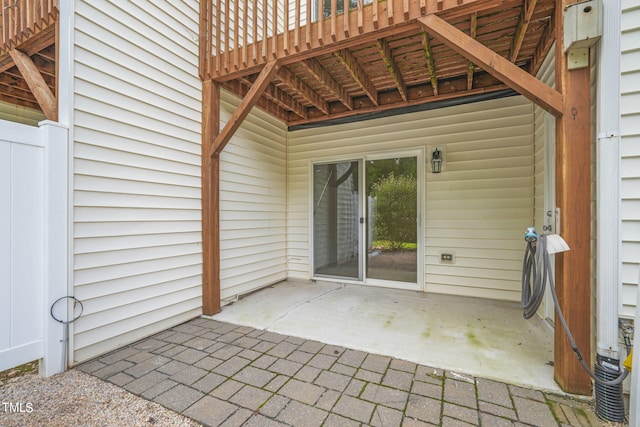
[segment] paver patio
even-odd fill
[[[586,403],[564,397],[387,357],[204,318],[198,318],[80,365],[78,369],[110,382],[144,398],[158,403],[208,426],[361,426],[592,426],[603,425]]]

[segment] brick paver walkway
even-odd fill
[[[79,369],[124,388],[135,394],[158,403],[208,426],[358,426],[362,425],[379,426],[598,426],[602,425],[586,404],[533,390],[425,366],[401,360],[216,321],[198,318],[81,365]]]

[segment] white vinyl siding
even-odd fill
[[[201,85],[198,75],[198,3],[194,0],[171,2],[139,0],[123,2],[75,2],[74,61],[73,200],[73,293],[84,305],[84,314],[73,326],[72,349],[74,362],[79,362],[197,316],[201,313],[201,286],[202,280],[200,186],[200,133]]]
[[[367,153],[428,147],[437,147],[444,151],[444,173],[437,175],[426,172],[426,223],[422,231],[426,239],[425,275],[426,291],[490,298],[516,300],[520,298],[521,261],[523,248],[522,233],[531,222],[533,211],[533,105],[521,96],[327,127],[289,132],[288,195],[289,278],[309,278],[309,174],[309,162],[318,159],[342,158]],[[440,252],[454,252],[456,262],[451,265],[439,263]]]
[[[640,44],[640,0],[622,0],[621,32],[621,70],[620,125],[621,137],[620,141],[621,211],[621,258],[622,304],[620,316],[633,317],[635,313],[636,297],[640,260]]]
[[[221,286],[221,299],[232,300],[239,295],[287,278],[286,261],[287,251],[286,242],[286,128],[284,124],[258,108],[254,108],[221,154],[220,178]],[[236,108],[239,99],[223,91],[221,106],[221,129]]]
[[[546,191],[556,182],[552,179],[555,174],[555,169],[549,170],[555,158],[555,127],[550,128],[556,119],[539,105],[534,105],[534,207],[533,224],[536,228],[538,233],[555,233],[555,228],[550,231],[544,229],[545,225],[555,225],[554,217],[547,216],[547,210],[554,211],[555,200],[550,201],[551,197]],[[539,80],[553,87],[555,86],[555,51],[553,46],[540,68],[537,75]],[[553,307],[546,306],[551,302],[550,298],[544,298],[537,314],[542,318],[553,317]],[[525,244],[523,240],[523,249]]]
[[[548,171],[545,162],[545,138],[553,137],[555,141],[555,135],[550,135],[549,130],[545,127],[549,122],[549,117],[553,117],[540,106],[534,104],[534,180],[535,184],[534,197],[534,213],[533,224],[540,233],[544,232],[543,225],[555,222],[547,218],[545,205],[546,189],[546,181],[556,171]],[[555,83],[555,58],[553,47],[538,71],[537,78],[550,86],[554,87]],[[548,153],[546,154],[555,157],[555,153]]]

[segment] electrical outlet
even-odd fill
[[[440,262],[443,263],[453,263],[454,261],[454,255],[451,253],[441,253],[440,256]]]

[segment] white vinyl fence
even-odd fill
[[[55,123],[46,121],[35,127],[0,120],[0,371],[34,360],[41,359],[41,373],[48,376],[63,370],[62,349],[62,326],[49,317],[49,308],[54,301],[67,294],[68,224],[68,130]]]

